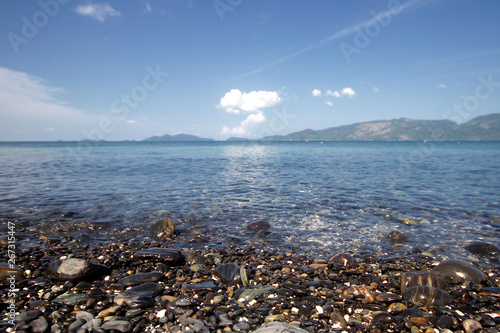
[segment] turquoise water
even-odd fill
[[[341,251],[379,253],[406,253],[415,248],[442,257],[471,257],[462,247],[471,242],[484,241],[500,246],[500,142],[427,143],[419,142],[194,142],[89,142],[9,143],[0,143],[0,217],[2,221],[18,221],[33,233],[46,232],[56,226],[66,225],[64,233],[80,241],[99,243],[148,236],[148,228],[154,221],[169,216],[177,226],[177,245],[206,247],[234,242],[283,249],[293,249],[320,254]],[[384,242],[384,236],[393,229],[402,232],[410,239],[407,243],[394,247]],[[245,229],[249,223],[262,220],[269,222],[271,235],[256,234]],[[194,236],[201,243],[192,244]]]

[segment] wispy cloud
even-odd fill
[[[257,74],[265,70],[276,66],[290,59],[309,51],[325,45],[331,42],[355,33],[364,27],[368,25],[376,23],[382,19],[385,14],[378,14],[368,19],[353,24],[344,28],[324,39],[308,46],[302,49],[277,59],[256,69],[233,78],[233,80],[241,79],[250,76]],[[398,9],[399,12],[418,4],[423,4],[435,1],[436,0],[415,0],[402,4]]]
[[[121,16],[121,12],[118,11],[113,8],[107,3],[96,4],[90,3],[84,5],[80,5],[74,10],[81,15],[88,16],[102,22],[106,21],[107,17]]]
[[[437,88],[444,89],[448,88],[449,87],[445,84],[441,83],[437,85]]]

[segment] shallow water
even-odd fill
[[[186,246],[191,237],[198,236],[208,242],[191,245],[204,247],[232,242],[252,243],[265,247],[300,250],[319,255],[342,251],[378,254],[404,254],[416,247],[439,258],[459,257],[473,261],[480,260],[462,248],[472,242],[488,242],[500,247],[500,142],[469,143],[375,142],[307,142],[281,143],[257,142],[198,142],[194,143],[106,142],[54,142],[50,143],[0,143],[0,218],[4,221],[18,221],[33,232],[51,233],[64,232],[80,241],[99,243],[148,236],[148,226],[162,217],[172,217],[177,229],[179,246]],[[245,229],[249,223],[262,220],[270,222],[272,234],[265,237]],[[391,246],[383,238],[393,229],[405,234],[409,240],[401,245]]]

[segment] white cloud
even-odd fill
[[[352,88],[348,87],[344,88],[343,88],[341,92],[342,95],[345,95],[351,98],[355,95],[356,95],[356,94]]]
[[[152,9],[149,0],[147,3],[146,1],[145,10],[147,13],[151,13],[152,11]]]
[[[326,93],[327,96],[334,96],[332,97],[340,98],[341,96],[341,94],[337,91],[335,91],[327,90]]]
[[[322,95],[321,90],[317,89],[313,89],[312,94],[313,96],[318,97]]]
[[[449,87],[445,84],[441,83],[437,85],[438,88],[445,89]]]
[[[279,104],[282,100],[277,91],[252,91],[248,93],[242,92],[237,89],[232,89],[221,98],[218,107],[229,113],[233,113],[238,114],[243,111],[251,113],[237,126],[232,128],[224,125],[220,134],[226,135],[241,136],[251,136],[253,127],[258,124],[265,122],[266,118],[262,110]]]
[[[333,106],[333,103],[330,101],[326,101],[325,104],[331,107]]]
[[[97,4],[88,3],[88,4],[79,6],[74,10],[78,13],[85,16],[89,16],[101,22],[103,22],[109,17],[117,16],[121,16],[121,12],[118,11],[111,7],[108,3]]]
[[[372,92],[373,92],[377,93],[381,91],[380,90],[378,87],[374,86],[372,88]]]
[[[254,91],[247,93],[243,93],[237,89],[233,89],[226,93],[220,100],[219,107],[230,113],[239,113],[240,111],[255,112],[263,108],[274,106],[282,102],[278,93],[274,91]]]

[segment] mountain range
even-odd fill
[[[268,136],[257,140],[268,141],[382,141],[421,141],[425,140],[432,141],[500,141],[500,113],[495,113],[474,118],[462,124],[458,124],[450,120],[416,120],[405,118],[363,122],[318,130],[309,129],[284,135]],[[207,139],[185,134],[180,134],[172,136],[167,134],[163,136],[154,136],[143,141],[215,141],[212,139]],[[250,139],[238,138],[230,138],[226,141],[250,141]]]

